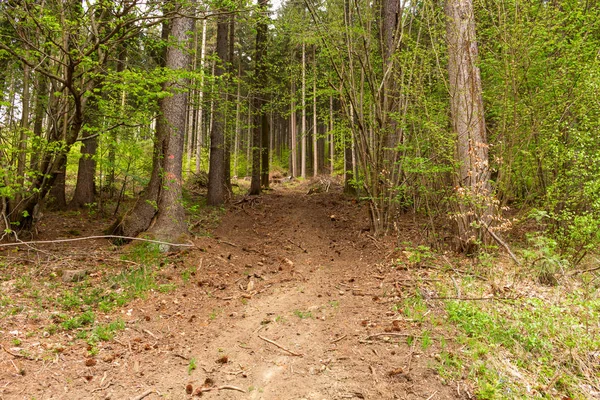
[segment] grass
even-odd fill
[[[599,363],[593,357],[600,347],[600,300],[597,295],[597,289],[592,289],[593,295],[577,284],[574,290],[559,286],[540,290],[538,295],[499,301],[477,301],[449,300],[444,302],[447,322],[456,328],[458,333],[456,340],[463,350],[459,353],[442,352],[438,361],[437,370],[441,377],[448,380],[467,378],[476,384],[476,397],[480,399],[513,399],[528,398],[551,399],[556,398],[585,399],[590,398],[592,388],[600,386]],[[466,278],[461,285],[462,297],[474,297],[482,294],[484,283]]]
[[[197,361],[195,358],[191,358],[189,361],[188,368],[187,367],[188,373],[188,375],[192,375],[191,374],[197,367]]]
[[[24,266],[16,266],[23,269],[15,270],[11,274],[18,276],[14,281],[14,287],[19,296],[11,297],[0,293],[0,317],[5,318],[26,312],[29,320],[38,325],[38,330],[27,332],[28,338],[37,335],[50,336],[62,332],[68,332],[71,338],[87,341],[90,346],[89,354],[98,353],[98,348],[94,345],[99,342],[112,340],[118,331],[125,329],[125,322],[119,319],[106,323],[98,324],[97,313],[107,313],[124,306],[134,299],[145,297],[149,291],[156,290],[165,294],[176,289],[175,283],[160,284],[158,272],[165,263],[165,257],[154,244],[137,243],[130,246],[127,254],[122,255],[122,259],[127,261],[125,269],[121,264],[117,273],[112,273],[114,266],[98,266],[102,274],[100,279],[94,279],[88,275],[83,281],[71,284],[64,284],[57,273],[52,271],[41,279],[34,269],[29,270]],[[48,315],[48,310],[56,310]]]
[[[314,318],[314,317],[311,311],[306,311],[296,310],[292,313],[296,316],[301,319]]]

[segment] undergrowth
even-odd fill
[[[497,258],[495,268],[482,271],[488,279],[475,279],[470,275],[455,274],[450,282],[447,272],[435,289],[448,299],[442,302],[449,330],[455,329],[457,333],[454,339],[460,347],[460,352],[442,352],[438,358],[437,369],[441,377],[447,380],[466,378],[474,383],[477,399],[588,399],[598,395],[600,387],[600,305],[597,277],[589,274],[566,276],[552,286],[542,285],[538,275],[532,273],[530,264],[517,268],[502,265]],[[412,310],[413,315],[419,316],[419,301]]]
[[[64,283],[55,271],[45,275],[42,287],[36,285],[29,274],[36,274],[35,269],[21,274],[13,283],[14,290],[21,294],[17,299],[4,294],[0,295],[0,318],[10,317],[19,313],[25,313],[28,319],[41,324],[37,332],[45,337],[63,332],[85,341],[93,347],[98,341],[110,341],[118,331],[124,329],[125,324],[120,318],[100,324],[98,314],[111,312],[126,305],[136,298],[145,298],[149,291],[169,292],[176,288],[175,283],[161,283],[158,273],[166,262],[166,257],[154,243],[134,243],[121,256],[121,262],[127,267],[112,267],[108,265],[100,265],[94,271],[94,277],[86,276],[81,282],[71,283]],[[42,317],[50,311],[48,320]],[[9,275],[2,279],[7,280]]]

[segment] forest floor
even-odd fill
[[[280,185],[260,198],[240,198],[225,210],[196,211],[194,228],[208,227],[184,253],[162,254],[151,244],[137,242],[119,248],[104,239],[3,248],[0,286],[0,399],[188,399],[196,396],[219,399],[466,399],[486,397],[481,385],[488,381],[463,366],[469,337],[479,338],[459,323],[450,323],[456,315],[475,320],[478,314],[447,302],[469,295],[465,282],[485,281],[479,294],[484,299],[512,297],[519,288],[498,287],[469,270],[473,260],[441,254],[435,257],[423,243],[423,232],[414,216],[405,216],[398,224],[398,237],[379,239],[370,235],[366,205],[343,195],[338,184],[327,185],[328,190],[308,195],[308,183],[286,187]],[[42,222],[38,240],[98,235],[112,221],[100,218],[91,224],[86,212],[49,213]],[[533,368],[511,366],[519,383],[527,386],[532,397],[555,393],[560,380],[551,369],[536,388]],[[439,285],[444,279],[449,288],[447,292]],[[501,344],[492,351],[508,352]]]

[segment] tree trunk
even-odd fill
[[[291,176],[295,178],[298,176],[297,171],[298,164],[297,161],[297,131],[296,108],[296,104],[295,100],[296,92],[296,87],[294,77],[292,77],[291,87],[290,91],[291,91],[290,119],[290,135],[291,167]]]
[[[301,177],[306,179],[306,163],[307,143],[306,120],[306,62],[305,45],[303,42],[302,47],[302,100],[301,140]]]
[[[66,159],[64,165],[62,165],[58,171],[54,172],[55,176],[53,184],[49,192],[49,196],[51,197],[51,205],[53,209],[59,210],[63,210],[67,207],[66,194],[65,183],[66,185]]]
[[[226,189],[224,184],[225,174],[225,122],[224,110],[225,104],[221,104],[214,109],[213,113],[211,133],[209,179],[208,184],[207,204],[213,206],[219,206],[225,203]],[[227,39],[228,41],[228,17],[225,13],[218,16],[217,29],[217,46],[216,50],[218,59],[215,66],[214,78],[220,82],[219,78],[224,75],[228,52]],[[222,94],[222,98],[226,103],[226,94]]]
[[[235,72],[234,66],[235,22],[235,14],[231,14],[229,17],[229,27],[228,38],[227,73],[228,71],[225,93],[225,98],[226,116],[231,116],[232,114],[230,86]],[[231,145],[233,137],[232,130],[235,125],[236,124],[231,122],[231,118],[226,118],[227,121],[225,139],[224,162],[224,183],[227,193],[227,197],[231,198],[232,194],[231,177]]]
[[[48,78],[44,75],[40,73],[37,78],[37,82],[35,86],[36,94],[35,106],[34,113],[33,134],[36,139],[41,139],[43,132],[44,114],[45,116],[46,109],[48,102]],[[40,158],[38,153],[39,149],[34,147],[31,156],[30,163],[30,167],[33,171],[38,172]]]
[[[317,177],[318,173],[318,131],[317,126],[318,122],[317,117],[317,88],[316,84],[317,76],[316,48],[315,45],[313,48],[313,177]]]
[[[334,130],[333,115],[333,97],[334,96],[330,95],[329,102],[329,127],[330,133],[329,137],[330,143],[330,174],[333,175],[334,173],[334,167],[335,145],[335,138],[333,130]]]
[[[240,146],[240,130],[241,108],[241,71],[242,64],[240,59],[238,66],[238,74],[237,79],[238,79],[236,99],[236,115],[234,137],[234,151],[233,174],[236,179],[238,175],[238,162]]]
[[[150,231],[159,239],[174,242],[181,242],[187,233],[187,225],[185,219],[185,213],[182,203],[182,169],[185,133],[187,96],[188,79],[181,77],[167,86],[167,90],[171,91],[172,96],[164,98],[161,104],[161,118],[165,120],[161,127],[165,130],[165,150],[162,186],[159,198],[156,222]],[[187,48],[188,33],[193,30],[193,19],[188,17],[176,17],[171,20],[171,35],[178,45],[168,47],[166,57],[166,67],[175,71],[183,71],[190,67],[191,56]]]
[[[199,88],[199,93],[197,122],[196,145],[196,150],[195,171],[198,175],[200,171],[201,161],[201,153],[203,142],[203,110],[204,106],[203,102],[204,88],[204,77],[205,55],[206,46],[207,26],[206,18],[202,22],[202,38],[200,62],[200,68],[201,72]]]
[[[23,81],[22,104],[22,114],[20,126],[20,131],[18,147],[19,153],[18,152],[17,173],[17,182],[20,187],[15,199],[15,204],[18,204],[22,198],[22,192],[25,181],[25,173],[27,157],[27,142],[29,130],[30,90],[30,68],[26,65],[23,66]]]
[[[132,209],[122,217],[116,220],[113,224],[106,232],[109,234],[120,235],[128,237],[135,237],[148,229],[157,213],[159,197],[161,191],[162,177],[162,169],[164,157],[164,150],[166,146],[166,129],[161,126],[165,123],[165,120],[159,116],[156,121],[154,145],[153,146],[153,165],[150,179],[142,194],[137,200]],[[162,27],[162,41],[168,41],[170,25],[165,20]],[[165,66],[166,53],[164,51],[159,58],[161,66]],[[165,99],[159,99],[159,109],[163,109],[162,103]]]
[[[187,102],[186,127],[186,171],[188,176],[191,176],[192,166],[192,158],[194,153],[195,137],[197,121],[197,115],[194,106],[194,100],[196,97],[196,83],[194,78],[191,83],[188,98],[192,100]],[[192,58],[192,65],[191,67],[192,71],[197,71],[198,31],[196,24],[196,20],[193,23],[193,41],[191,49],[193,55]]]
[[[478,52],[475,34],[475,25],[472,0],[447,0],[445,10],[447,18],[447,37],[449,58],[448,67],[453,129],[457,136],[457,159],[459,166],[457,187],[458,191],[458,230],[461,250],[471,252],[476,248],[478,242],[486,240],[487,230],[478,226],[490,224],[492,212],[491,190],[489,180],[490,175],[488,157],[488,146],[486,138],[480,71],[477,66]]]
[[[261,188],[261,155],[262,157],[262,181],[263,185],[268,187],[268,137],[269,133],[268,120],[265,108],[264,91],[260,89],[265,87],[267,83],[265,59],[267,40],[267,27],[266,16],[262,15],[257,25],[257,30],[255,56],[255,67],[256,71],[254,87],[255,122],[253,136],[252,171],[252,175],[251,186],[249,192],[250,195],[256,195],[260,194]],[[268,12],[267,8],[268,0],[259,0],[258,6],[261,11]],[[264,182],[266,178],[266,185]]]
[[[95,186],[96,164],[95,158],[98,142],[98,138],[95,133],[88,132],[85,139],[82,141],[81,154],[79,161],[77,180],[76,186],[73,197],[69,205],[70,208],[83,208],[95,202],[95,198],[96,190]]]

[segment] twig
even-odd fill
[[[517,266],[521,266],[520,262],[515,255],[511,250],[507,243],[505,243],[497,234],[492,231],[486,223],[482,223],[482,224],[495,241],[505,248],[511,258],[517,265]]]
[[[247,393],[246,392],[245,390],[235,386],[229,385],[222,385],[224,386],[212,387],[206,387],[198,388],[200,389],[196,391],[200,393],[212,391],[217,390],[231,390],[238,391],[243,393]]]
[[[238,391],[243,393],[247,393],[246,392],[245,390],[235,386],[229,385],[218,386],[217,390],[231,390]]]
[[[507,297],[498,297],[494,296],[490,297],[469,297],[449,296],[440,296],[436,297],[426,297],[427,300],[453,300],[474,301],[497,300],[517,300],[517,298]]]
[[[152,389],[151,389],[135,397],[131,398],[131,400],[141,400],[148,396],[149,395],[156,392],[156,390]]]
[[[377,249],[381,249],[381,248],[378,243],[378,241],[374,236],[367,234],[366,237],[370,239],[374,242],[374,244]]]
[[[430,400],[438,393],[437,389],[433,394],[426,399],[426,400]]]
[[[13,360],[10,360],[11,363],[15,370],[18,375],[21,371],[16,365]]]
[[[589,268],[591,269],[580,270],[574,271],[570,273],[569,272],[569,276],[572,276],[585,273],[592,272],[599,270],[600,270],[600,265],[599,267]]]
[[[368,340],[372,339],[376,337],[385,336],[407,337],[418,337],[414,335],[406,333],[388,332],[384,332],[382,333],[378,333],[371,335],[367,336],[364,340]]]
[[[340,341],[347,337],[347,334],[342,336],[338,338],[335,338],[337,339],[331,341],[332,344]]]
[[[296,353],[288,349],[283,346],[272,340],[259,335],[258,336],[259,338],[269,343],[274,345],[279,348],[285,351],[294,356],[302,357],[303,355],[304,354]]]
[[[230,246],[238,248],[239,246],[233,243],[223,240],[217,240],[217,241],[220,245],[221,243],[224,244],[230,245]]]
[[[287,241],[303,250],[304,253],[308,253],[308,251],[299,244],[296,243],[289,239],[287,239]]]
[[[7,353],[16,358],[22,358],[33,361],[37,361],[37,359],[23,354],[14,353],[7,349],[4,345],[0,344],[0,347]]]
[[[146,329],[143,329],[143,332],[149,335],[155,339],[157,339],[157,338],[153,333]]]
[[[5,247],[25,245],[36,244],[41,244],[58,243],[78,241],[86,240],[103,239],[112,238],[116,239],[133,240],[167,245],[171,246],[188,247],[194,247],[194,244],[185,244],[173,243],[155,240],[133,237],[122,236],[116,235],[100,235],[96,236],[93,236],[76,238],[41,241],[19,242],[13,243],[8,243],[4,244],[0,243],[0,247]]]

